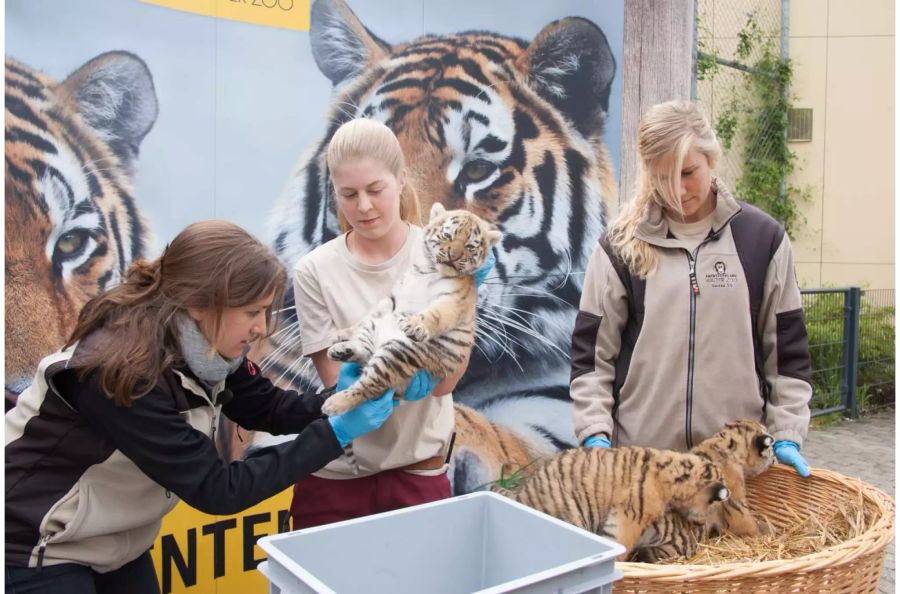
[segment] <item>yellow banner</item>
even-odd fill
[[[304,31],[309,31],[309,0],[140,0],[146,3],[202,15],[275,27]]]
[[[163,594],[242,594],[268,591],[268,581],[255,568],[259,561],[265,560],[265,555],[255,542],[261,537],[278,533],[280,528],[289,525],[289,509],[292,493],[291,488],[239,514],[232,516],[213,516],[202,513],[181,502],[163,519],[161,531],[151,551]]]

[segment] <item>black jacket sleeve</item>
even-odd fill
[[[76,400],[76,407],[86,422],[103,435],[151,479],[177,495],[191,506],[205,513],[226,515],[239,512],[280,492],[300,479],[320,469],[343,452],[326,418],[310,421],[294,440],[255,451],[244,460],[228,463],[219,458],[215,445],[209,436],[193,428],[179,412],[175,397],[175,388],[162,379],[149,393],[133,401],[130,407],[117,406],[101,392],[96,376],[79,383],[71,372],[62,374],[70,385],[63,389]]]
[[[300,432],[310,423],[321,417],[321,405],[332,392],[320,394],[308,393],[301,393],[291,390],[283,390],[273,385],[271,381],[263,376],[258,366],[246,358],[239,367],[226,378],[225,390],[231,391],[232,399],[222,407],[222,412],[230,419],[245,429],[265,431],[274,435],[295,434]]]

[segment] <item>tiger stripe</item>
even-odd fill
[[[671,506],[690,517],[705,516],[710,506],[724,496],[721,472],[713,463],[693,454],[654,450],[649,448],[630,447],[611,449],[576,448],[564,452],[542,463],[513,495],[517,501],[585,529],[612,537],[625,546],[629,553],[639,541],[643,532],[661,517]],[[686,474],[689,480],[679,480]]]
[[[132,178],[138,147],[156,119],[157,103],[151,74],[141,59],[126,52],[107,52],[88,61],[61,83],[13,58],[6,59],[5,120],[7,323],[6,362],[6,395],[8,407],[29,384],[40,356],[58,349],[65,342],[82,306],[93,296],[117,283],[133,260],[144,256],[152,239],[149,229],[135,202]]]
[[[390,297],[379,303],[364,320],[351,329],[337,332],[337,339],[328,351],[328,356],[335,361],[355,361],[364,364],[361,377],[351,386],[331,396],[323,406],[323,412],[330,415],[340,414],[366,400],[380,397],[387,389],[394,388],[402,395],[412,377],[422,368],[435,378],[449,377],[464,364],[473,346],[477,295],[472,274],[485,263],[492,246],[500,240],[501,234],[480,218],[467,211],[444,211],[440,204],[434,204],[430,224],[424,229],[422,245],[414,252],[412,265],[398,283]]]
[[[708,515],[699,522],[689,520],[674,512],[667,513],[649,527],[642,537],[637,555],[639,559],[654,562],[664,561],[677,557],[691,557],[694,553],[698,542],[708,534],[714,535],[727,531],[739,536],[754,536],[758,534],[761,526],[753,516],[746,500],[745,478],[755,476],[768,468],[775,460],[773,448],[774,440],[761,423],[749,420],[740,420],[728,424],[720,431],[693,448],[690,452],[715,465],[722,473],[724,484],[731,494],[726,501],[710,506]]]

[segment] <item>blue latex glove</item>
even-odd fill
[[[403,399],[409,401],[415,401],[423,398],[430,394],[439,382],[439,380],[433,378],[431,374],[425,370],[420,370],[412,377],[409,384],[404,393]]]
[[[478,288],[485,280],[494,266],[496,262],[493,250],[492,248],[488,253],[488,257],[483,265],[479,269],[475,271],[474,276],[476,288]]]
[[[593,448],[611,448],[611,442],[605,437],[601,435],[594,435],[587,438],[583,443],[584,447]]]
[[[779,440],[774,445],[774,452],[779,462],[793,466],[799,475],[805,478],[810,476],[811,472],[808,464],[804,458],[800,453],[798,444],[792,441],[786,440]]]
[[[388,418],[393,410],[395,403],[393,399],[395,390],[390,389],[377,399],[367,401],[341,415],[329,417],[328,420],[340,445],[345,448],[353,440],[369,432],[379,428]]]
[[[345,362],[340,365],[336,388],[337,392],[347,389],[361,377],[362,371],[362,367],[359,363],[353,362]]]

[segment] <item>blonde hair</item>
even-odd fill
[[[381,164],[392,173],[397,180],[404,182],[400,194],[400,216],[402,220],[418,225],[422,222],[418,196],[406,173],[405,159],[399,142],[391,129],[385,125],[372,119],[358,118],[347,122],[340,126],[333,136],[327,148],[326,161],[330,172],[346,162],[366,158],[371,159]],[[341,231],[346,232],[352,228],[338,208],[337,213]]]
[[[684,160],[690,149],[695,149],[708,159],[710,168],[714,167],[721,154],[721,147],[709,122],[693,102],[676,100],[654,105],[645,114],[640,123],[638,134],[638,153],[640,165],[636,191],[632,199],[624,205],[619,215],[609,228],[609,243],[633,274],[645,278],[656,270],[658,259],[657,248],[634,236],[638,227],[647,216],[649,206],[654,203],[671,212],[682,213],[680,194],[681,183],[680,178]]]

